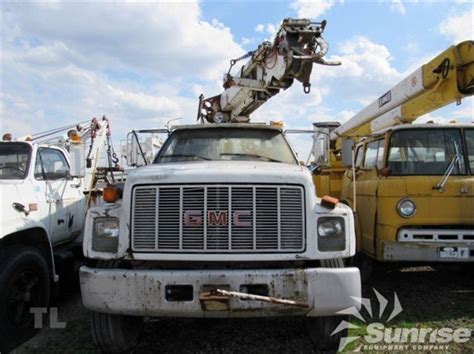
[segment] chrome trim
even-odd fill
[[[397,240],[400,242],[421,242],[425,243],[436,242],[444,243],[459,242],[464,242],[462,243],[470,242],[474,243],[474,229],[435,229],[437,228],[429,229],[417,229],[401,228],[397,234]]]
[[[410,198],[407,197],[400,199],[397,204],[396,208],[397,212],[399,215],[400,216],[407,219],[412,217],[416,214],[417,210],[417,208],[416,203]],[[412,202],[414,206],[414,212],[410,215],[407,216],[402,214],[400,211],[400,204],[404,201],[405,201],[408,200]]]
[[[138,252],[195,253],[263,253],[267,252],[290,253],[303,251],[306,245],[305,204],[304,187],[294,185],[248,185],[242,184],[222,185],[156,185],[136,186],[133,191],[131,230],[132,250]],[[199,219],[199,224],[186,224],[185,210],[195,210],[200,213],[193,215],[194,220]],[[249,215],[241,214],[242,221],[252,225],[236,226],[234,211],[250,211]],[[214,220],[217,224],[208,225],[209,209],[217,212],[218,217],[214,214]],[[225,213],[225,222],[219,223],[221,211]],[[151,203],[152,198],[155,202]]]

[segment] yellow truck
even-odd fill
[[[410,124],[420,116],[453,102],[461,103],[461,99],[474,93],[474,41],[467,41],[451,47],[422,66],[344,124],[330,123],[315,123],[313,150],[315,161],[313,179],[319,196],[330,195],[351,206],[355,212],[357,251],[362,254],[363,268],[374,259],[381,261],[474,262],[474,124],[435,124],[431,122],[423,124]]]

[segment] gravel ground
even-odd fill
[[[304,320],[300,318],[278,318],[274,319],[165,319],[146,323],[143,341],[136,349],[135,353],[158,351],[165,353],[239,353],[252,352],[268,353],[273,352],[296,353],[305,353],[313,351],[311,344],[306,335]],[[408,327],[417,326],[428,326],[432,328],[447,326],[452,327],[468,327],[474,330],[474,280],[473,273],[449,268],[435,271],[427,266],[418,268],[386,269],[376,275],[363,289],[364,296],[371,297],[374,304],[375,297],[372,288],[376,289],[392,302],[395,290],[405,311],[389,323],[394,326]],[[98,352],[93,343],[90,333],[88,312],[81,306],[80,293],[76,289],[63,294],[58,303],[59,320],[68,322],[65,329],[53,329],[45,328],[34,337],[16,349],[13,353],[31,353],[40,351],[49,353],[80,352],[94,353]],[[472,336],[470,342],[451,348],[457,351],[474,352],[474,344]],[[374,312],[379,313],[376,306]]]

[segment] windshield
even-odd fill
[[[402,130],[394,132],[391,137],[389,154],[387,164],[391,175],[443,175],[454,158],[457,150],[462,154],[463,149],[462,146],[461,134],[459,129],[414,129],[412,130]],[[452,175],[461,175],[466,174],[466,170],[464,158],[461,154],[460,159],[455,164]]]
[[[28,144],[24,143],[17,143],[13,142],[11,143],[0,143],[0,179],[24,179],[26,176],[28,168],[28,164],[31,148]]]
[[[153,163],[160,163],[205,160],[247,160],[291,163],[295,164],[296,160],[290,147],[283,135],[280,131],[267,129],[215,128],[208,129],[195,129],[176,131],[169,138],[155,159]]]

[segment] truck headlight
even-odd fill
[[[408,218],[414,215],[416,211],[416,204],[412,200],[408,198],[404,198],[399,201],[397,205],[397,210],[400,216],[405,217],[403,218]]]
[[[119,218],[101,217],[94,220],[93,236],[92,241],[92,250],[99,252],[108,252],[112,253],[116,252],[118,247],[119,225]]]
[[[345,223],[344,218],[340,217],[320,217],[318,220],[317,233],[318,231],[318,247],[319,251],[341,251],[345,249]]]

